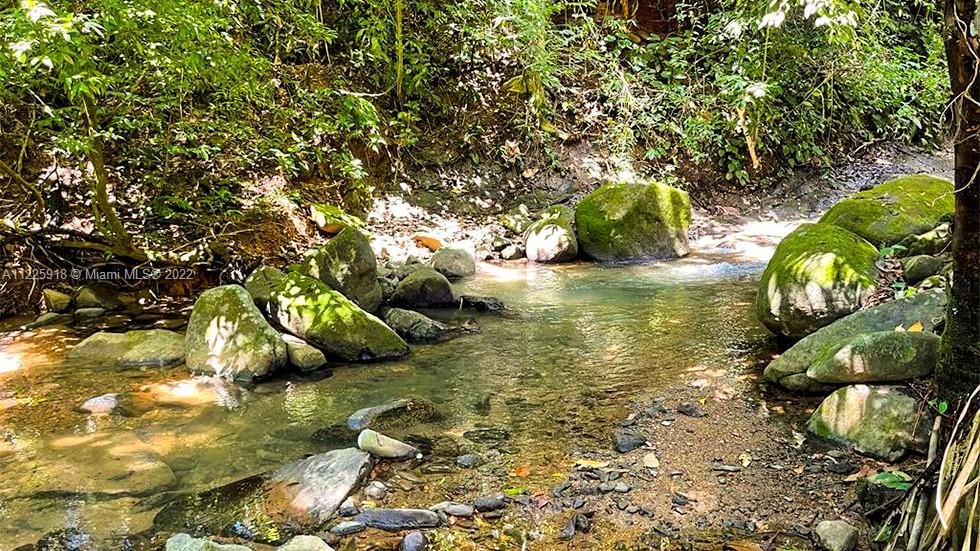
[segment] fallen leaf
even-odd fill
[[[917,321],[911,325],[907,330],[909,332],[921,332],[924,330],[924,326],[922,322],[921,321]]]
[[[597,469],[604,468],[609,465],[609,461],[604,461],[584,459],[577,459],[575,462],[575,466],[580,468]]]
[[[654,452],[650,452],[642,458],[643,465],[648,468],[654,469],[658,469],[660,466],[660,462],[658,458]]]
[[[792,471],[798,475],[802,475],[804,471],[804,465],[803,467],[802,465]]]
[[[518,477],[523,477],[521,478],[528,477],[530,474],[530,470],[528,467],[524,466],[520,466],[515,469],[515,475]]]
[[[906,330],[903,325],[899,324],[901,325],[896,326],[894,330],[894,331],[899,332],[905,332]]]
[[[744,452],[738,457],[743,467],[747,467],[751,464],[752,460],[751,456],[748,452]]]

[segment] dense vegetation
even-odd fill
[[[0,76],[0,154],[7,225],[17,227],[82,220],[81,229],[97,228],[117,253],[131,250],[132,237],[144,249],[202,236],[215,222],[326,198],[356,209],[368,206],[371,192],[422,166],[457,160],[498,162],[514,168],[559,166],[565,145],[582,141],[603,154],[610,166],[632,165],[645,172],[672,173],[702,184],[726,180],[739,184],[792,167],[822,165],[873,140],[933,141],[939,136],[946,86],[937,11],[930,2],[893,0],[845,9],[835,2],[804,5],[696,1],[677,3],[676,33],[646,35],[621,18],[597,16],[596,3],[573,0],[341,0],[337,2],[245,0],[102,0],[46,3],[27,0],[0,11]]]

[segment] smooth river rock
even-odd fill
[[[99,364],[111,365],[122,368],[171,367],[184,362],[184,336],[178,333],[161,329],[150,330],[138,330],[121,333],[98,332],[86,338],[72,349],[68,356],[68,360]]]
[[[327,360],[325,354],[317,348],[312,346],[296,336],[283,333],[282,337],[287,347],[287,352],[289,363],[302,371],[312,371],[320,368],[327,364]]]
[[[564,218],[555,217],[537,221],[530,226],[525,233],[524,240],[525,255],[531,262],[546,263],[558,263],[575,261],[578,255],[578,241],[571,222]]]
[[[357,444],[360,449],[378,458],[398,460],[404,460],[416,458],[421,456],[420,450],[410,445],[390,437],[384,435],[370,429],[363,429],[357,439]]]
[[[443,275],[431,268],[423,267],[414,271],[398,283],[390,300],[392,305],[410,308],[442,307],[456,305],[456,295],[449,280]]]
[[[395,427],[406,427],[421,423],[433,422],[441,420],[443,416],[431,402],[417,397],[405,397],[379,405],[358,410],[349,416],[346,423],[350,429],[359,431],[366,428],[385,429]]]
[[[353,519],[370,527],[388,531],[397,531],[424,528],[433,528],[439,526],[441,522],[439,516],[435,512],[423,509],[403,509],[373,508],[362,511]]]
[[[180,533],[173,536],[166,541],[164,551],[251,551],[249,547],[235,544],[220,544],[208,538],[195,538],[186,533]]]
[[[474,275],[476,271],[475,261],[472,253],[461,248],[442,247],[433,256],[431,260],[431,265],[433,269],[452,281],[460,279]]]
[[[892,330],[858,335],[845,341],[833,354],[808,368],[805,376],[817,382],[837,384],[902,381],[932,374],[937,362],[940,337],[932,333],[897,331]]]

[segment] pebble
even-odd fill
[[[473,505],[476,510],[480,512],[485,512],[496,511],[505,508],[506,504],[502,497],[503,496],[491,496],[487,497],[478,497],[473,501]]]
[[[456,458],[456,464],[464,468],[471,468],[479,466],[482,462],[482,458],[475,454],[464,454]]]
[[[617,452],[622,453],[627,453],[643,446],[646,444],[646,439],[642,436],[633,432],[623,431],[615,434],[614,437],[614,447]]]
[[[364,523],[356,521],[343,521],[334,526],[330,530],[330,532],[338,536],[346,536],[355,534],[364,531],[367,527]]]
[[[398,551],[422,551],[428,543],[426,536],[422,532],[414,531],[405,535],[399,544]]]
[[[430,507],[430,511],[441,512],[451,516],[462,517],[472,517],[474,514],[474,507],[470,505],[462,503],[449,501],[444,501]]]
[[[370,527],[390,531],[396,531],[439,526],[441,522],[439,517],[435,512],[422,509],[399,509],[375,508],[362,510],[355,518],[356,522],[362,523]]]
[[[705,417],[707,414],[703,409],[696,405],[690,402],[683,402],[678,406],[677,411],[682,414],[691,417],[698,418]]]
[[[624,483],[617,483],[614,487],[614,491],[618,493],[626,493],[630,492],[632,488],[628,485]]]
[[[344,501],[337,510],[338,516],[345,517],[351,517],[356,515],[359,511],[352,498],[348,496]]]
[[[672,496],[671,501],[672,504],[678,506],[684,506],[690,504],[690,499],[683,494],[675,492]]]
[[[585,505],[585,501],[583,499],[579,498],[575,498],[572,503],[572,507],[575,509],[580,509]]]
[[[384,484],[379,481],[372,481],[364,490],[366,496],[374,500],[382,500],[388,495],[388,491]]]
[[[598,490],[603,493],[608,493],[614,491],[616,487],[616,483],[605,482],[598,485]]]
[[[815,530],[823,548],[829,551],[850,551],[854,549],[857,543],[858,535],[857,530],[844,521],[836,520],[831,521],[823,521],[818,524]]]

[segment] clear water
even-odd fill
[[[444,343],[416,347],[406,361],[339,367],[321,380],[274,380],[248,391],[220,388],[217,395],[185,381],[192,377],[183,369],[120,372],[100,365],[71,365],[61,359],[79,336],[65,331],[6,332],[0,342],[0,390],[0,401],[6,397],[6,409],[0,408],[0,551],[31,543],[50,531],[74,526],[96,542],[147,529],[164,498],[142,495],[159,473],[160,460],[175,474],[177,491],[198,491],[258,473],[324,448],[311,437],[316,430],[344,420],[353,411],[409,394],[429,399],[447,415],[447,421],[423,430],[429,437],[461,443],[459,452],[468,450],[461,433],[475,427],[500,427],[512,433],[505,445],[510,463],[528,466],[532,473],[551,473],[577,450],[606,442],[610,428],[623,416],[628,402],[640,393],[654,394],[670,381],[695,378],[698,372],[754,367],[775,345],[751,313],[756,283],[763,265],[737,263],[726,256],[694,256],[678,261],[639,266],[601,267],[589,264],[538,268],[481,267],[481,275],[460,287],[467,293],[498,296],[514,311],[512,316],[477,315],[481,332]],[[168,391],[173,404],[136,417],[92,416],[75,410],[86,399],[103,393],[133,390],[143,384],[177,381]],[[74,495],[56,491],[81,479],[91,495]],[[143,469],[136,483],[118,473],[122,470]]]

